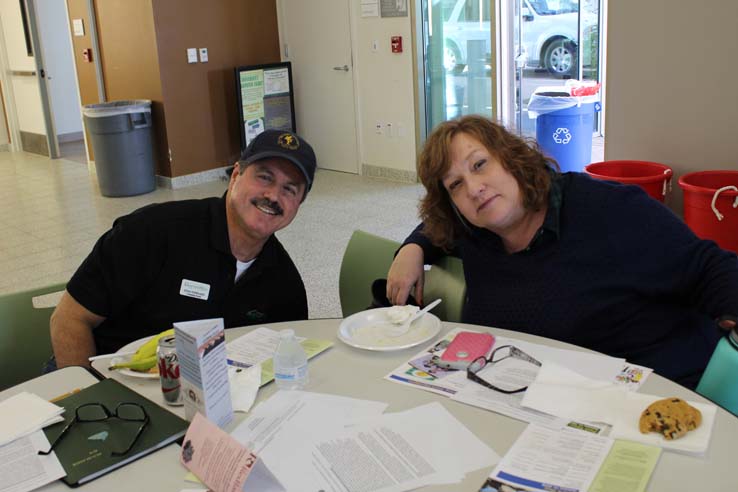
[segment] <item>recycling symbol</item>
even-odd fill
[[[572,136],[568,128],[557,128],[553,135],[553,140],[558,144],[567,144],[572,140]]]

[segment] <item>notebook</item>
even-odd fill
[[[150,420],[131,450],[123,456],[113,456],[110,452],[124,450],[133,439],[140,424],[136,422],[124,422],[116,418],[98,422],[76,422],[57,445],[54,451],[67,474],[62,480],[69,485],[74,487],[88,482],[167,445],[184,436],[188,426],[188,422],[119,382],[113,379],[105,379],[55,403],[65,408],[64,421],[46,428],[45,432],[50,443],[54,441],[68,423],[75,418],[75,409],[86,403],[103,403],[112,413],[120,402],[138,403],[145,408]]]

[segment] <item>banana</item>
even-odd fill
[[[145,372],[149,370],[157,364],[158,358],[156,354],[155,355],[142,359],[135,361],[130,361],[117,364],[110,366],[108,370],[112,370],[126,368],[136,371]]]
[[[111,370],[126,368],[131,370],[144,372],[148,371],[157,364],[158,360],[157,355],[157,348],[159,339],[175,334],[173,328],[164,331],[154,336],[140,347],[130,358],[128,361],[112,365],[108,368]]]
[[[130,362],[134,362],[149,358],[156,355],[157,346],[160,338],[174,334],[174,328],[166,330],[154,336],[139,348],[134,355],[131,355]]]

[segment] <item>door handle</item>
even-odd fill
[[[333,70],[338,71],[342,71],[347,72],[349,71],[349,67],[346,65],[342,65],[344,66],[335,66],[334,65]]]

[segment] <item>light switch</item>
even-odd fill
[[[198,61],[197,56],[197,49],[195,48],[188,48],[187,51],[187,60],[190,64],[199,62]]]
[[[199,49],[200,61],[201,63],[205,63],[208,62],[208,49],[206,48],[201,48]]]

